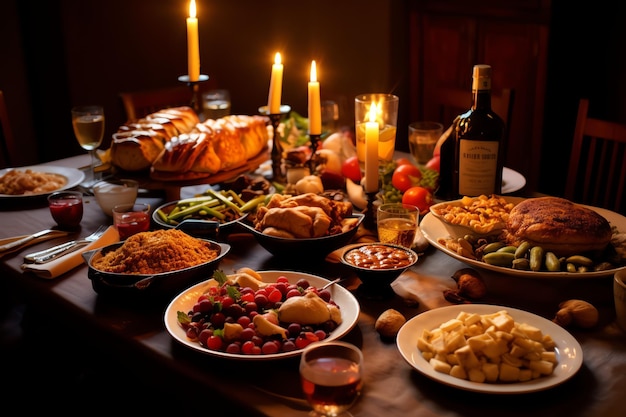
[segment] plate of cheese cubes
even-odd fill
[[[551,321],[526,311],[503,306],[476,304],[463,304],[438,308],[425,312],[406,322],[397,334],[397,345],[404,359],[419,372],[432,379],[447,385],[474,392],[501,394],[529,393],[544,390],[561,384],[576,374],[582,365],[583,355],[581,346],[569,332]]]

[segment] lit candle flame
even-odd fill
[[[377,104],[374,102],[372,102],[369,113],[369,122],[377,122],[378,110]]]
[[[189,17],[194,18],[196,17],[196,5],[195,0],[191,0],[189,7]]]
[[[313,60],[311,65],[310,76],[310,81],[313,82],[317,82],[317,77],[316,64],[315,60]]]
[[[280,65],[281,63],[281,57],[280,53],[277,52],[275,56],[275,63],[276,65]]]

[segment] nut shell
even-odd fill
[[[381,336],[386,337],[395,337],[402,326],[406,322],[406,318],[398,311],[394,309],[388,309],[382,313],[377,319],[375,323],[375,329]]]

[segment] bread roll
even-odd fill
[[[126,171],[140,171],[149,169],[153,163],[163,151],[164,147],[162,136],[157,132],[150,130],[134,130],[130,131],[124,131],[115,133],[112,138],[111,147],[111,158],[114,165]]]
[[[245,158],[249,159],[260,153],[267,145],[269,138],[268,130],[267,126],[270,120],[267,117],[255,115],[254,116],[238,115],[229,115],[221,118],[229,123],[235,128],[239,135],[245,151]]]
[[[612,235],[611,227],[608,221],[595,211],[562,198],[552,197],[529,198],[517,204],[511,211],[503,235],[509,245],[518,245],[525,240],[529,242],[534,246],[541,246],[547,251],[552,251],[558,256],[566,256],[604,250],[610,242]]]

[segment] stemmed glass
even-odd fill
[[[352,416],[348,411],[356,401],[362,391],[363,355],[359,348],[351,344],[340,341],[322,342],[313,343],[305,348],[301,356],[299,369],[302,389],[308,402],[313,410],[309,415],[313,417],[323,417]]]
[[[78,106],[71,109],[73,129],[77,140],[81,147],[89,152],[91,157],[90,172],[91,178],[87,180],[84,184],[91,187],[96,181],[96,177],[95,170],[97,158],[96,153],[97,149],[101,144],[103,140],[104,134],[105,119],[103,107],[98,105],[90,105],[88,106]]]

